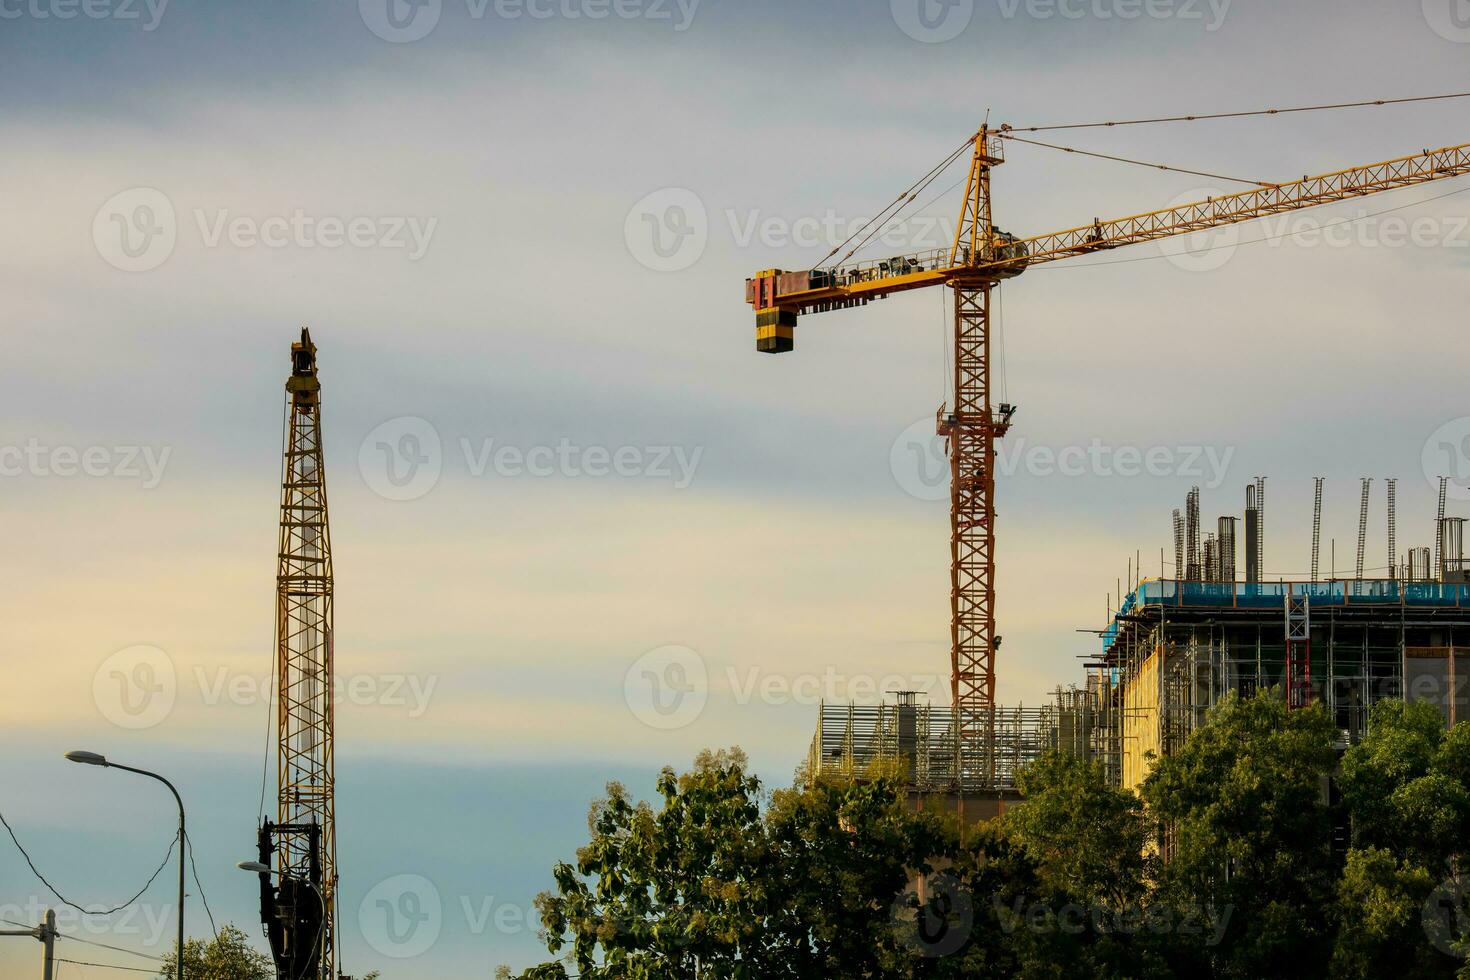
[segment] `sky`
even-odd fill
[[[197,870],[185,919],[191,935],[233,921],[259,942],[254,881],[232,866],[251,857],[268,745],[281,414],[290,343],[306,325],[318,345],[335,565],[342,947],[349,973],[469,977],[543,961],[531,899],[586,838],[585,809],[612,778],[647,796],[660,766],[687,766],[701,747],[743,746],[768,787],[788,785],[810,742],[819,704],[914,689],[948,698],[948,511],[931,421],[945,394],[946,310],[930,291],[801,321],[792,354],[757,355],[742,282],[758,270],[809,268],[988,119],[1023,127],[1401,98],[1461,91],[1470,57],[1470,14],[1462,0],[1302,0],[378,0],[235,4],[148,0],[0,0],[0,494],[0,643],[9,668],[0,731],[1,811],[41,872],[69,899],[92,910],[124,903],[163,861],[175,817],[162,786],[61,760],[79,747],[170,776],[187,802]],[[1307,568],[1312,477],[1328,479],[1323,564],[1354,562],[1360,477],[1374,477],[1368,568],[1384,567],[1384,480],[1398,478],[1399,546],[1429,545],[1437,477],[1450,476],[1451,514],[1470,500],[1470,410],[1462,401],[1470,259],[1470,185],[1459,179],[1257,223],[1171,249],[1155,245],[1033,269],[1002,288],[997,383],[1020,412],[1000,458],[999,699],[1029,705],[1072,683],[1134,554],[1156,576],[1172,510],[1201,485],[1206,517],[1242,511],[1245,484],[1268,476],[1266,573],[1288,577]],[[994,178],[997,224],[1027,236],[1230,192],[1243,180],[1284,180],[1470,141],[1463,101],[1058,133],[1043,140],[1219,176],[1181,174],[1013,144]],[[167,948],[175,915],[171,867],[124,913],[63,919],[68,959],[138,966]],[[953,171],[867,257],[942,246],[958,205]],[[0,918],[31,923],[56,899],[0,837]],[[31,940],[0,939],[0,971],[20,976],[40,955]],[[117,976],[115,971],[66,963],[62,977]]]

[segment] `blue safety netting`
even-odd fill
[[[1382,580],[1316,582],[1232,583],[1185,582],[1169,580],[1151,580],[1141,583],[1137,590],[1126,597],[1118,613],[1102,634],[1103,652],[1107,652],[1116,640],[1120,626],[1119,619],[1142,607],[1183,608],[1284,608],[1287,595],[1307,595],[1312,606],[1401,605],[1411,607],[1470,608],[1470,585]]]

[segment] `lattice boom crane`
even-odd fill
[[[337,980],[335,793],[333,677],[333,575],[321,435],[320,394],[315,347],[306,329],[291,349],[292,371],[286,383],[286,415],[276,592],[277,756],[278,785],[276,819],[263,821],[258,837],[260,863],[275,870],[260,875],[262,918],[279,976],[309,980]]]
[[[771,269],[746,280],[746,301],[755,308],[757,350],[770,353],[791,352],[799,316],[850,308],[900,292],[945,285],[954,290],[953,384],[951,401],[937,414],[937,432],[947,439],[951,470],[951,695],[960,727],[961,779],[988,784],[993,779],[994,761],[987,752],[993,741],[996,675],[993,663],[1002,638],[995,631],[995,445],[1009,430],[1015,406],[991,403],[991,293],[997,284],[1035,265],[1163,239],[1470,173],[1470,144],[1431,150],[1380,163],[1248,190],[1185,205],[1022,239],[999,230],[992,221],[991,172],[1002,163],[1009,127],[986,128],[975,135],[965,196],[952,247],[888,259],[793,272]]]

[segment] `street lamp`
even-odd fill
[[[308,879],[295,877],[274,869],[259,861],[246,861],[237,863],[236,867],[240,870],[256,874],[273,875],[284,880],[288,879],[303,884],[309,888],[318,899],[321,906],[321,919],[318,932],[317,941],[318,947],[326,924],[326,918],[327,912],[324,897],[316,885]]]
[[[175,798],[179,811],[179,875],[178,898],[177,962],[177,980],[184,980],[184,919],[186,850],[187,842],[184,807],[180,795],[171,782],[156,773],[108,761],[102,754],[84,751],[72,751],[65,754],[66,759],[75,763],[106,768],[113,768],[152,778],[166,785]]]

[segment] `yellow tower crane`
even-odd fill
[[[755,308],[757,350],[770,353],[790,352],[799,316],[855,307],[897,293],[943,285],[954,291],[952,400],[937,413],[937,432],[946,438],[951,471],[951,689],[957,727],[961,788],[988,788],[994,784],[995,658],[1000,644],[995,615],[995,458],[997,441],[1007,433],[1015,407],[991,402],[991,294],[996,285],[1036,265],[1154,241],[1470,173],[1470,144],[1424,151],[1384,162],[1291,181],[1256,185],[1252,189],[1179,206],[1021,239],[998,229],[992,221],[991,171],[1004,162],[1004,142],[1020,139],[1010,127],[990,128],[987,124],[961,147],[970,151],[970,175],[951,248],[796,272],[768,269],[746,281],[746,301]]]

